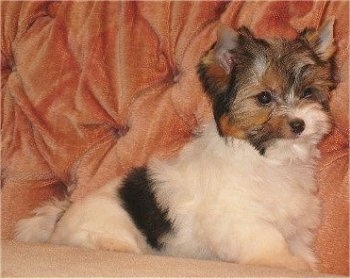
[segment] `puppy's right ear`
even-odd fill
[[[227,91],[230,81],[230,74],[234,66],[234,59],[232,50],[237,46],[238,37],[238,33],[231,28],[222,24],[218,29],[218,38],[216,43],[202,58],[198,66],[198,70],[197,71],[201,82],[207,94],[212,98]]]

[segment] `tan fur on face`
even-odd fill
[[[259,114],[255,114],[254,116],[246,117],[241,117],[243,118],[239,120],[241,121],[236,121],[237,119],[232,120],[230,116],[226,114],[221,117],[219,122],[220,128],[221,133],[225,136],[228,136],[241,139],[246,139],[247,137],[247,131],[253,127],[257,127],[262,125],[267,122],[269,118],[267,113],[261,113]]]
[[[294,138],[299,135],[293,133],[289,124],[295,118],[288,112],[303,103],[319,102],[323,105],[327,104],[329,91],[334,85],[334,81],[332,77],[332,64],[319,61],[301,41],[296,41],[292,43],[282,40],[276,40],[268,42],[253,41],[250,37],[248,41],[232,54],[235,58],[234,79],[233,85],[230,86],[231,77],[214,61],[215,55],[211,50],[203,60],[207,68],[206,73],[208,80],[215,80],[215,84],[222,94],[227,90],[236,90],[236,94],[230,102],[227,112],[216,118],[219,130],[223,136],[249,140],[256,146],[268,145],[268,141],[279,138]],[[273,95],[273,101],[265,105],[258,102],[258,95],[265,90]],[[311,86],[317,90],[317,96],[305,100],[301,98],[303,90]]]
[[[198,73],[204,89],[213,102],[214,116],[221,135],[231,137],[253,141],[258,144],[277,138],[292,138],[298,136],[292,132],[289,124],[293,117],[289,112],[301,104],[320,103],[324,109],[328,110],[329,91],[336,87],[335,67],[332,58],[335,51],[335,46],[333,42],[333,23],[331,20],[318,30],[305,29],[293,42],[282,39],[263,40],[255,38],[246,27],[235,31],[227,27],[219,29],[217,44],[204,55],[198,66]],[[257,96],[264,91],[270,92],[274,100],[268,104],[260,104]],[[312,96],[305,99],[304,94],[310,87],[313,92]]]
[[[282,92],[284,80],[278,74],[276,70],[271,67],[267,67],[267,69],[262,76],[253,79],[245,78],[240,79],[240,86],[241,90],[237,95],[235,100],[232,104],[230,112],[220,117],[219,126],[222,135],[242,139],[247,139],[252,134],[256,135],[258,132],[263,130],[265,138],[269,132],[270,136],[280,134],[286,131],[285,135],[290,134],[287,129],[281,128],[287,122],[282,120],[282,112],[278,112],[279,109],[277,103],[270,106],[263,106],[259,104],[256,98],[256,95],[263,91]],[[283,97],[276,94],[276,98],[280,99]]]

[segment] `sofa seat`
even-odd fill
[[[73,247],[33,243],[24,243],[13,241],[2,241],[2,277],[96,277],[299,277],[303,278],[308,277],[329,277],[332,275],[307,272],[300,272],[283,269],[272,268],[248,265],[241,265],[224,262],[158,256],[152,255],[144,255],[114,252],[114,251],[95,250]]]

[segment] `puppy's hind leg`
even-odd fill
[[[272,226],[266,225],[258,225],[252,226],[251,224],[248,226],[240,226],[239,231],[235,231],[235,232],[228,241],[229,243],[225,245],[222,249],[218,251],[221,255],[219,255],[223,260],[232,261],[242,264],[248,264],[268,266],[272,267],[285,268],[293,270],[310,270],[311,268],[309,264],[302,258],[292,254],[285,239],[281,233]],[[234,255],[234,257],[230,258],[230,254]],[[235,251],[231,253],[230,248]]]
[[[288,244],[282,234],[278,230],[271,226],[263,226],[263,228],[250,228],[250,233],[247,233],[244,239],[245,241],[242,249],[241,258],[242,263],[263,265],[268,266],[285,268],[293,270],[311,270],[311,266],[302,258],[295,255],[290,251]]]
[[[120,205],[118,199],[111,195],[92,195],[79,202],[74,203],[57,224],[56,229],[52,235],[50,242],[57,244],[63,244],[77,246],[81,246],[93,249],[103,249],[124,252],[141,253],[145,253],[148,247],[142,233],[136,227],[129,215]]]

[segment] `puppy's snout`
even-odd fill
[[[301,119],[297,119],[299,118],[295,119],[294,119],[289,122],[289,124],[292,130],[295,134],[300,134],[304,131],[305,127],[305,122]]]

